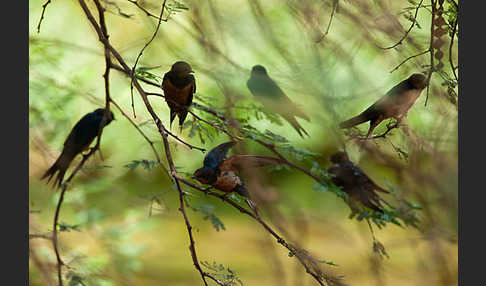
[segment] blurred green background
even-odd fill
[[[138,67],[147,67],[158,83],[176,60],[188,61],[196,72],[197,90],[195,101],[239,118],[249,118],[248,124],[263,132],[267,129],[288,139],[292,145],[322,155],[316,161],[324,168],[330,166],[328,155],[342,147],[343,135],[336,127],[339,122],[362,111],[397,83],[415,72],[428,71],[429,54],[411,59],[394,72],[389,73],[406,58],[429,48],[431,8],[420,8],[417,24],[403,44],[385,51],[377,46],[391,46],[400,39],[411,23],[409,14],[414,12],[414,1],[339,1],[327,35],[323,38],[336,1],[208,1],[178,2],[169,0],[170,18],[161,24],[157,36],[141,57]],[[379,185],[396,190],[397,196],[384,195],[393,204],[401,197],[421,205],[420,230],[388,224],[384,229],[374,228],[376,237],[385,247],[389,257],[381,258],[372,250],[373,240],[366,222],[348,219],[349,207],[333,193],[314,190],[314,182],[303,174],[290,169],[272,170],[262,168],[265,188],[271,196],[271,208],[282,215],[277,217],[263,210],[263,218],[274,226],[282,226],[294,241],[321,259],[338,264],[325,268],[343,277],[348,285],[457,285],[458,186],[457,149],[457,108],[454,97],[457,87],[450,89],[451,69],[444,57],[444,68],[432,77],[428,102],[425,107],[425,90],[409,112],[407,123],[411,137],[396,129],[388,139],[377,139],[363,147],[352,141],[345,142],[351,158]],[[192,264],[187,233],[180,211],[177,191],[161,168],[146,169],[140,166],[132,170],[127,166],[135,160],[156,160],[150,146],[131,124],[113,107],[116,120],[104,129],[101,148],[105,161],[95,154],[73,181],[61,210],[60,222],[67,228],[59,234],[61,255],[70,266],[64,272],[69,285],[203,285],[200,276]],[[84,114],[104,105],[104,63],[103,48],[77,1],[54,1],[47,7],[39,34],[37,28],[44,1],[31,1],[29,5],[29,178],[30,234],[50,234],[59,193],[39,180],[43,173],[56,159],[71,128]],[[300,264],[257,223],[221,201],[188,189],[191,205],[204,211],[187,210],[194,232],[199,260],[229,267],[245,285],[318,285]],[[255,119],[252,96],[245,85],[254,64],[262,64],[287,95],[309,115],[311,122],[299,121],[311,136],[303,139],[284,121],[279,125],[265,118]],[[129,1],[103,1],[111,43],[131,66],[142,48],[155,31],[157,20],[148,16]],[[111,96],[154,142],[160,156],[164,158],[161,138],[138,94],[134,91],[136,119],[131,111],[129,78],[117,71],[111,70]],[[29,285],[55,285],[56,261],[51,241],[41,238],[30,238]],[[169,138],[177,170],[186,178],[202,165],[204,155]],[[173,132],[192,144],[210,149],[229,138],[205,125],[210,131],[193,134],[188,127],[181,133],[173,127]],[[168,108],[163,98],[149,97],[153,107],[166,126],[170,125]],[[160,1],[137,1],[154,15],[160,15]],[[251,154],[271,154],[249,140],[245,150]],[[289,160],[310,168],[310,163],[289,153]],[[224,229],[216,229],[213,224],[215,215],[224,225]],[[457,37],[453,46],[453,61],[457,63]],[[447,54],[450,37],[446,37],[442,50]],[[148,91],[163,93],[159,88],[143,85]],[[192,109],[207,120],[215,119],[201,111]],[[92,13],[97,16],[94,3],[87,1]],[[377,134],[386,129],[384,122],[375,130]]]

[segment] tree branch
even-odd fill
[[[40,30],[41,24],[44,18],[44,14],[46,9],[49,4],[50,4],[51,0],[47,0],[42,6],[42,10],[41,17],[38,23],[37,29],[37,33],[40,33]]]
[[[421,0],[415,10],[415,14],[411,25],[409,28],[399,41],[393,45],[388,47],[382,48],[381,46],[380,48],[385,50],[394,48],[399,45],[406,39],[408,35],[411,31],[415,25],[418,12],[424,0]]]
[[[159,16],[157,25],[155,31],[152,36],[150,40],[146,43],[137,56],[134,65],[131,70],[131,80],[130,84],[131,98],[132,112],[133,110],[134,117],[136,117],[135,113],[133,97],[133,86],[134,74],[136,70],[136,67],[141,56],[142,56],[143,52],[150,44],[153,41],[157,34],[160,27],[160,25],[162,21],[162,17],[165,9],[166,1],[167,0],[164,0],[161,9],[160,16]],[[139,5],[135,2],[137,6]]]

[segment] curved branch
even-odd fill
[[[164,0],[163,4],[162,5],[160,15],[158,19],[158,23],[154,33],[153,34],[150,40],[146,43],[137,56],[134,65],[131,70],[131,80],[130,84],[131,98],[132,112],[133,110],[134,117],[136,117],[135,113],[133,97],[133,86],[134,74],[136,70],[136,67],[141,56],[142,56],[143,52],[150,44],[154,39],[159,31],[160,25],[162,21],[162,16],[164,12],[166,3],[166,0]],[[139,5],[135,2],[137,6]]]
[[[421,0],[415,10],[415,14],[411,25],[409,28],[398,42],[391,46],[383,48],[384,47],[380,47],[380,48],[385,50],[394,48],[399,45],[406,39],[408,35],[411,31],[415,25],[417,16],[418,15],[418,11],[421,7],[422,4],[424,0]]]
[[[40,33],[40,30],[41,24],[44,18],[44,14],[47,7],[51,2],[51,0],[47,0],[42,6],[42,10],[41,17],[38,23],[37,29],[37,33]]]

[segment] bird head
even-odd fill
[[[192,73],[194,73],[194,72],[191,67],[187,62],[182,61],[178,61],[173,64],[171,68],[171,71],[175,73],[178,77],[183,78],[184,78],[188,76]]]
[[[267,73],[266,69],[261,65],[257,65],[253,66],[253,67],[251,71],[251,75],[266,75]]]
[[[349,160],[349,158],[346,152],[340,151],[335,153],[330,157],[330,161],[333,163],[338,164]]]
[[[217,177],[216,172],[211,168],[205,166],[205,167],[200,168],[194,172],[192,178],[197,180],[198,181],[203,184],[212,184],[216,181]]]
[[[425,75],[424,75],[420,73],[414,73],[416,74],[412,74],[408,79],[408,81],[411,85],[417,89],[424,89],[427,85],[426,79]]]
[[[104,116],[105,110],[104,108],[99,108],[94,111],[94,113],[98,116]],[[115,118],[113,112],[110,111],[109,115],[108,116],[107,121],[105,125],[108,125],[111,121],[115,120]]]

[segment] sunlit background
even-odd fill
[[[385,246],[388,257],[373,252],[373,238],[366,220],[349,219],[350,209],[343,200],[331,192],[316,190],[314,181],[301,172],[288,168],[278,170],[265,168],[260,171],[271,208],[262,208],[262,217],[288,240],[296,243],[320,259],[337,265],[322,265],[350,285],[457,285],[458,188],[456,87],[450,85],[453,77],[449,61],[450,35],[445,34],[443,69],[432,76],[427,104],[425,90],[409,112],[407,122],[409,134],[396,129],[387,137],[360,144],[346,139],[336,124],[361,112],[396,84],[415,72],[428,72],[431,54],[414,57],[390,73],[408,57],[429,49],[431,13],[429,0],[418,11],[416,25],[402,44],[392,49],[382,49],[398,42],[410,26],[418,1],[379,0],[375,1],[284,1],[270,0],[224,1],[220,0],[183,2],[167,0],[171,17],[162,23],[155,39],[145,50],[137,66],[145,68],[158,83],[176,60],[186,60],[195,70],[197,89],[195,101],[237,118],[250,118],[248,123],[262,132],[269,130],[288,139],[292,146],[318,154],[315,160],[322,168],[330,167],[329,155],[345,146],[351,158],[378,184],[395,192],[383,197],[395,205],[402,198],[420,205],[418,228],[388,224],[382,229],[373,227],[376,238]],[[155,160],[151,146],[129,122],[113,107],[116,120],[104,129],[101,145],[103,160],[96,153],[71,183],[61,210],[59,241],[61,255],[69,267],[64,268],[65,285],[204,285],[192,262],[187,231],[179,208],[178,193],[161,167],[147,168],[133,161]],[[30,234],[40,236],[30,238],[29,285],[56,285],[56,259],[50,239],[54,212],[60,193],[39,179],[56,159],[70,130],[82,116],[104,105],[104,60],[103,47],[77,1],[53,1],[47,7],[39,34],[37,28],[44,1],[30,0],[29,5],[29,178]],[[236,285],[318,285],[298,261],[256,222],[222,201],[187,188],[192,209],[186,209],[192,224],[199,261],[229,268],[238,278]],[[155,31],[157,19],[147,15],[129,0],[103,1],[110,41],[130,66]],[[285,120],[279,125],[265,117],[255,118],[255,100],[245,85],[254,64],[261,64],[292,100],[311,118],[310,122],[298,120],[311,136],[303,140]],[[151,140],[165,163],[161,138],[138,93],[134,91],[135,118],[131,108],[130,78],[113,69],[110,76],[112,97]],[[172,131],[190,144],[210,149],[230,138],[202,123],[205,130],[190,125],[195,119],[188,115],[189,123],[181,133],[173,126]],[[176,166],[181,176],[189,179],[194,170],[200,167],[205,154],[187,147],[169,137]],[[163,98],[150,96],[151,104],[165,126],[169,126],[169,110]],[[153,15],[160,15],[161,1],[137,1]],[[251,154],[271,155],[268,150],[247,139],[246,151]],[[287,159],[310,169],[312,164],[290,154]],[[452,60],[457,66],[457,40],[452,45]],[[144,84],[147,91],[162,93],[160,88]],[[193,107],[196,113],[208,120],[216,119]],[[386,130],[386,122],[375,129],[376,135]],[[93,14],[98,16],[94,3],[86,1]],[[444,17],[448,22],[453,13],[448,10]],[[364,134],[369,124],[358,126]],[[339,4],[330,22],[335,3]],[[218,272],[204,266],[205,272]],[[443,7],[451,10],[450,0]],[[68,171],[81,159],[79,155]]]

